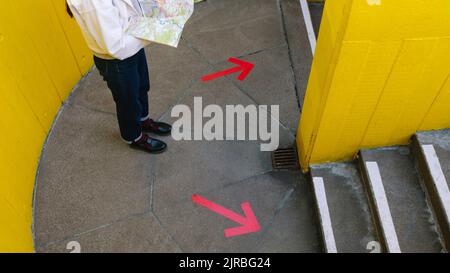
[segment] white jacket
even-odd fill
[[[142,11],[133,5],[133,0],[67,0],[70,8],[81,29],[88,46],[97,57],[105,59],[118,59],[122,60],[132,56],[151,42],[136,38],[131,35],[126,33],[131,17],[142,15]]]

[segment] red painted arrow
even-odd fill
[[[225,237],[229,237],[241,235],[256,232],[260,230],[260,226],[258,220],[254,214],[249,202],[242,203],[241,206],[242,210],[244,211],[245,217],[242,216],[221,206],[210,201],[198,195],[194,194],[191,199],[196,203],[197,203],[237,223],[241,224],[241,226],[233,228],[227,229],[224,231]]]
[[[235,58],[232,57],[228,59],[228,61],[236,64],[239,66],[219,72],[204,76],[202,78],[203,81],[208,81],[234,73],[241,71],[242,71],[238,78],[237,79],[241,81],[243,81],[254,67],[254,64]]]

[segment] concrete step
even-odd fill
[[[408,146],[359,151],[359,164],[373,218],[383,249],[387,252],[441,252],[442,248],[431,211],[428,207],[425,194],[420,185],[419,174],[415,167],[415,162]]]
[[[316,37],[317,38],[319,34],[320,27],[323,15],[324,5],[324,3],[318,2],[308,2],[308,4],[311,16],[311,19]]]
[[[335,163],[331,164],[318,165],[311,167],[311,179],[313,194],[323,240],[325,252],[331,253],[340,252],[364,253],[377,248],[379,244],[371,218],[367,201],[356,165],[352,163]]]
[[[450,185],[450,130],[441,130],[439,131],[418,132],[413,139],[412,145],[418,165],[418,169],[421,174],[423,187],[425,191],[434,216],[436,220],[438,229],[442,239],[442,243],[445,247],[446,251],[450,252],[450,193],[449,189]]]

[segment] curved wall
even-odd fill
[[[79,80],[89,69],[92,65],[91,53],[86,46],[76,23],[66,13],[64,0],[3,0],[0,14],[0,153],[0,252],[33,252],[32,227],[32,201],[35,178],[38,162],[44,142],[54,119],[62,103]]]

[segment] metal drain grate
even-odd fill
[[[298,158],[297,152],[295,148],[293,147],[289,147],[291,148],[281,148],[273,152],[272,153],[272,164],[274,169],[299,169]]]

